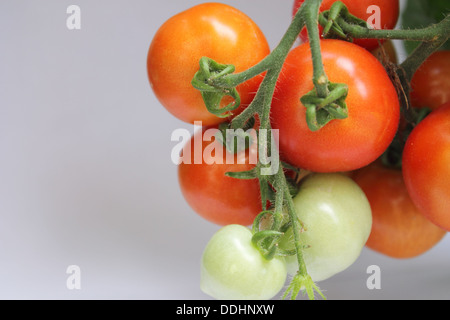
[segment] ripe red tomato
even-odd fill
[[[372,214],[372,229],[368,240],[366,246],[382,254],[395,258],[410,258],[418,256],[428,251],[435,245],[446,235],[446,231],[436,226],[423,216],[413,203],[406,188],[403,178],[402,171],[397,169],[392,169],[385,167],[377,161],[366,167],[356,172],[353,178],[365,193],[370,203]]]
[[[369,22],[377,28],[379,23],[380,29],[393,29],[396,25],[399,15],[399,0],[341,0],[347,7],[350,13],[361,19]],[[354,43],[359,45],[371,51],[379,46],[379,41],[376,39],[355,39]],[[321,5],[319,10],[322,12],[330,9],[333,3],[338,0],[324,0]],[[293,14],[295,14],[303,3],[305,0],[295,0],[293,8]],[[301,31],[300,37],[303,42],[309,41],[308,39],[306,28]],[[321,34],[323,29],[323,28],[319,26]]]
[[[414,128],[406,142],[405,148],[403,154],[403,172],[406,185],[409,193],[413,201],[423,214],[431,221],[445,230],[450,231],[450,102],[433,111]]]
[[[207,220],[219,225],[238,224],[246,226],[252,224],[254,219],[262,210],[259,183],[258,179],[245,180],[229,177],[224,174],[230,172],[248,171],[254,168],[257,160],[256,148],[257,142],[253,143],[249,149],[231,155],[220,141],[212,137],[211,141],[201,137],[210,129],[213,134],[219,130],[215,128],[204,128],[197,132],[185,146],[182,151],[182,157],[185,161],[180,163],[178,167],[178,175],[180,187],[184,197],[193,210]]]
[[[193,7],[172,17],[162,25],[155,35],[150,46],[147,59],[147,68],[150,84],[156,96],[164,107],[173,115],[183,121],[190,123],[201,120],[205,126],[221,123],[225,120],[212,114],[205,107],[200,91],[192,87],[191,82],[195,74],[199,69],[199,61],[204,55],[222,64],[233,64],[236,68],[236,72],[244,71],[256,64],[270,53],[270,48],[265,37],[259,28],[250,18],[240,11],[228,5],[217,3],[205,3]],[[241,100],[242,109],[250,103],[263,77],[255,77],[237,87]],[[225,97],[220,105],[224,106],[232,102],[231,98]]]
[[[444,50],[433,53],[422,65],[413,76],[411,83],[412,92],[411,93],[411,103],[413,107],[427,107],[432,109],[436,109],[443,104],[450,101],[450,50]]]
[[[305,120],[306,109],[300,101],[301,97],[313,89],[312,79],[313,75],[312,59],[308,42],[293,49],[288,56],[278,81],[272,103],[271,116],[273,128],[279,129],[279,143],[280,153],[285,161],[297,167],[316,172],[350,171],[363,167],[378,158],[387,148],[395,135],[399,121],[399,103],[396,91],[381,63],[367,50],[348,42],[337,40],[321,40],[321,46],[323,62],[326,74],[331,82],[348,84],[349,88],[346,100],[349,116],[342,120],[333,120],[319,130],[314,132],[309,129]]]

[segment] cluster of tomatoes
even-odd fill
[[[339,40],[323,39],[320,44],[325,72],[332,83],[345,83],[349,89],[345,100],[349,116],[345,119],[332,121],[317,131],[310,131],[305,119],[306,110],[299,99],[312,90],[313,65],[306,30],[299,34],[303,42],[289,52],[275,89],[270,116],[272,128],[279,130],[279,148],[281,160],[309,174],[299,181],[298,190],[293,200],[299,218],[302,223],[301,242],[305,244],[303,255],[309,274],[314,281],[321,281],[345,269],[356,260],[365,245],[390,257],[405,258],[420,255],[438,243],[450,229],[450,51],[440,51],[432,55],[417,72],[412,81],[412,106],[416,108],[427,107],[433,111],[414,128],[404,144],[402,169],[387,168],[379,160],[403,127],[398,94],[383,65],[375,56],[374,50],[379,50],[380,41],[367,39],[350,42]],[[261,203],[259,179],[238,179],[227,176],[226,172],[240,172],[252,170],[256,164],[248,161],[255,145],[235,153],[227,149],[220,139],[204,139],[203,133],[231,119],[215,116],[206,109],[200,92],[192,87],[191,81],[198,70],[200,58],[206,56],[220,63],[234,65],[239,73],[257,64],[270,54],[269,45],[259,27],[245,14],[230,6],[218,3],[205,3],[191,8],[172,17],[162,25],[153,38],[148,54],[147,67],[151,87],[162,105],[177,118],[189,123],[200,120],[204,128],[196,133],[183,150],[183,160],[178,167],[179,182],[184,197],[194,211],[206,219],[223,227],[208,243],[202,259],[202,289],[213,297],[221,299],[269,299],[276,295],[284,285],[288,274],[294,275],[298,269],[296,255],[266,260],[252,244],[252,232],[248,227],[258,214],[268,208]],[[387,0],[354,1],[346,0],[345,4],[351,13],[362,19],[368,19],[367,6],[376,4],[381,10],[381,26],[385,29],[395,28],[399,13],[398,1]],[[236,87],[241,99],[241,105],[234,115],[238,114],[251,103],[263,79],[261,74]],[[288,251],[293,249],[292,230],[287,229],[278,246]],[[196,146],[199,142],[203,161],[194,161]],[[329,9],[334,0],[324,0],[320,11]],[[304,1],[295,0],[294,14]],[[224,162],[216,162],[219,148]],[[225,98],[222,105],[231,103]]]

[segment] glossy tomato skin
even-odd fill
[[[244,71],[257,63],[270,53],[270,48],[264,35],[259,28],[250,18],[240,11],[228,5],[217,3],[205,3],[193,7],[174,16],[164,23],[156,33],[150,46],[147,59],[147,68],[150,84],[156,96],[164,107],[177,118],[185,122],[202,121],[205,126],[221,123],[225,120],[208,112],[205,106],[200,92],[191,86],[191,82],[195,74],[199,69],[199,61],[204,55],[222,64],[233,64],[236,68],[236,72]],[[241,109],[246,107],[251,101],[263,77],[255,77],[237,87],[241,98]],[[222,102],[223,106],[233,101],[227,97]]]
[[[431,221],[445,230],[450,231],[450,115],[450,103],[446,103],[432,112],[414,128],[407,140],[403,153],[402,166],[406,186],[412,200],[422,213]]]
[[[450,50],[442,50],[434,53],[423,63],[415,73],[411,81],[411,103],[413,107],[427,107],[433,110],[439,107],[443,104],[450,101]]]
[[[372,16],[376,19],[379,19],[379,22],[381,29],[394,29],[397,23],[399,15],[399,0],[341,0],[347,7],[350,13],[359,18],[365,21],[373,22],[371,18]],[[376,39],[355,39],[354,43],[365,48],[370,51],[371,51],[378,47],[383,41],[379,41]],[[330,9],[333,3],[338,0],[323,0],[319,10],[322,12]],[[293,8],[293,14],[295,14],[303,3],[305,0],[295,0]],[[301,31],[300,37],[303,42],[309,41],[306,28]],[[320,25],[319,28],[321,34],[323,29]]]
[[[201,263],[201,277],[200,286],[202,291],[216,299],[225,300],[265,300],[273,298],[283,287],[287,278],[286,263],[282,257],[276,257],[271,260],[266,260],[252,243],[252,232],[247,228],[240,225],[229,225],[220,229],[209,241],[203,253]]]
[[[321,46],[323,62],[326,74],[331,82],[348,84],[349,88],[346,100],[349,116],[342,120],[333,120],[317,131],[310,131],[305,120],[306,108],[300,103],[300,98],[313,89],[313,72],[311,55],[308,42],[293,49],[288,56],[277,84],[272,105],[271,114],[272,124],[275,129],[279,129],[279,147],[282,158],[294,166],[316,172],[326,172],[349,171],[360,168],[372,162],[384,152],[391,142],[397,130],[400,112],[397,93],[381,63],[368,51],[354,44],[338,40],[321,40]]]
[[[372,212],[372,229],[368,240],[366,246],[375,251],[393,258],[412,258],[420,255],[426,252],[436,245],[446,234],[445,230],[438,227],[425,218],[411,200],[403,179],[402,171],[399,169],[387,168],[377,161],[362,169],[357,171],[353,178],[365,193],[370,203]]]
[[[246,151],[241,151],[235,155],[228,152],[220,141],[212,137],[210,142],[205,134],[212,136],[219,130],[214,127],[206,127],[201,130],[197,131],[183,149],[182,154],[183,161],[178,165],[178,179],[183,196],[192,209],[205,219],[218,225],[238,224],[243,225],[251,225],[254,219],[262,210],[259,185],[258,179],[245,180],[225,176],[227,172],[249,171],[256,166],[257,152],[255,143]],[[220,151],[223,156],[218,156]],[[200,153],[195,150],[200,150]]]

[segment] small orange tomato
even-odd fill
[[[192,86],[191,82],[195,74],[199,69],[199,62],[202,57],[208,57],[221,64],[231,64],[235,66],[237,73],[243,71],[255,65],[270,53],[269,45],[264,35],[257,25],[244,13],[228,5],[217,3],[206,3],[195,6],[172,17],[162,25],[155,35],[151,43],[147,58],[147,68],[149,80],[154,93],[161,103],[169,112],[182,121],[189,123],[200,121],[206,126],[220,123],[226,120],[212,114],[206,109],[200,92]],[[241,100],[241,109],[249,104],[253,98],[263,78],[255,77],[237,87]],[[222,106],[231,103],[231,98],[226,97],[222,102]]]
[[[424,215],[426,217],[435,224],[450,232],[450,102],[449,102],[434,110],[427,116],[413,129],[406,142],[402,157],[402,167],[405,183],[412,200]]]
[[[240,179],[226,176],[226,172],[239,172],[252,170],[256,166],[257,158],[257,147],[256,138],[248,149],[239,151],[235,154],[229,152],[220,140],[216,139],[216,135],[219,131],[216,125],[212,127],[205,127],[198,131],[184,147],[182,153],[182,160],[178,167],[178,176],[180,188],[184,198],[191,208],[204,219],[218,225],[238,224],[247,226],[252,224],[255,218],[262,210],[259,180],[255,179]]]
[[[413,107],[427,107],[433,110],[450,101],[450,50],[442,50],[434,53],[425,61],[415,73],[411,81],[411,103]]]
[[[429,221],[419,210],[414,204],[411,199],[406,188],[403,178],[402,171],[385,167],[381,164],[376,162],[356,172],[353,178],[358,185],[363,189],[370,203],[373,217],[372,230],[368,240],[366,246],[382,254],[395,258],[411,258],[425,253],[438,243],[445,236],[446,231]]]

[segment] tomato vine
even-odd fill
[[[319,14],[319,8],[322,1],[312,0],[305,0],[295,15],[289,27],[277,47],[261,62],[245,71],[236,74],[232,65],[222,65],[207,58],[202,58],[199,71],[193,80],[192,85],[202,92],[207,109],[217,115],[226,116],[240,105],[236,86],[264,72],[264,78],[251,104],[231,121],[229,127],[235,129],[244,127],[249,120],[255,117],[259,118],[259,129],[272,130],[270,122],[270,110],[275,88],[286,57],[304,26],[307,28],[313,64],[313,78],[314,90],[303,97],[302,102],[307,108],[307,121],[311,130],[319,130],[332,119],[343,119],[347,117],[345,100],[348,90],[345,83],[330,83],[323,67],[320,44],[319,23],[324,29],[324,37],[331,37],[349,40],[361,38],[368,39],[398,39],[422,42],[417,49],[402,63],[394,69],[393,80],[400,89],[399,97],[402,103],[404,117],[414,124],[423,119],[423,113],[417,114],[409,106],[409,84],[414,73],[425,60],[429,56],[448,40],[450,32],[450,16],[448,15],[440,22],[422,29],[398,30],[375,30],[368,27],[367,23],[353,16],[341,1],[336,1],[330,9]],[[315,292],[325,298],[309,276],[302,255],[304,247],[300,240],[301,221],[298,220],[292,200],[292,194],[285,173],[286,166],[283,162],[273,175],[260,175],[259,171],[270,148],[265,147],[257,166],[252,172],[229,173],[231,177],[244,179],[255,178],[260,180],[262,204],[269,198],[267,192],[271,187],[275,191],[274,206],[270,211],[263,211],[255,220],[253,228],[253,241],[268,260],[277,255],[297,255],[298,270],[283,296],[295,299],[300,291],[304,290],[310,299],[314,299]],[[283,213],[286,209],[288,216],[288,224],[293,226],[295,250],[290,252],[281,251],[277,246],[277,241],[287,226],[283,221]],[[261,218],[271,214],[273,222],[269,229],[260,230],[259,225]],[[235,101],[224,109],[217,106],[224,95],[230,95]],[[319,110],[327,113],[323,120],[320,124],[316,115]],[[270,154],[270,156],[280,159],[280,154]]]
[[[390,13],[383,18],[384,29],[375,29],[361,17],[367,14],[369,3],[329,0],[295,0],[292,21],[279,43],[271,52],[265,37],[254,22],[236,8],[212,2],[196,6],[169,19],[156,34],[149,49],[147,64],[150,83],[155,94],[168,111],[181,120],[191,123],[202,122],[203,128],[184,147],[178,169],[181,190],[188,203],[198,214],[219,225],[240,224],[228,229],[213,241],[213,247],[236,236],[249,253],[257,256],[257,263],[277,270],[275,277],[261,280],[252,292],[243,292],[246,285],[236,280],[231,262],[211,256],[212,248],[203,260],[202,270],[206,278],[202,287],[216,297],[257,297],[266,280],[271,281],[271,289],[259,296],[269,296],[280,287],[294,261],[298,267],[282,297],[296,299],[301,291],[311,299],[318,295],[326,299],[315,282],[342,270],[357,257],[369,236],[373,215],[366,197],[353,180],[343,175],[325,175],[329,173],[357,170],[379,158],[391,167],[401,168],[408,137],[432,110],[410,106],[413,78],[418,68],[448,41],[450,32],[450,15],[427,27],[414,29],[393,29],[398,17],[398,2],[375,0]],[[316,190],[318,199],[329,208],[336,206],[342,207],[343,190],[352,195],[352,205],[344,210],[333,210],[332,220],[324,213],[318,225],[328,224],[343,212],[351,215],[352,225],[341,242],[339,263],[328,257],[326,252],[335,251],[334,239],[339,236],[338,225],[329,225],[325,241],[318,246],[308,213],[315,204],[305,202],[308,186]],[[387,40],[417,41],[418,45],[401,64],[386,60],[382,65],[369,51]],[[236,166],[215,162],[257,154],[257,161]],[[311,251],[320,257],[312,264],[331,264],[335,270],[324,271],[321,267],[308,269],[306,262],[311,263]],[[232,41],[216,30],[216,24],[230,26],[230,30],[238,29]],[[196,151],[195,145],[210,128],[216,130],[214,135]],[[254,265],[245,270],[253,281],[258,281],[258,267]],[[201,165],[194,159],[198,152],[213,149],[214,153],[205,156]],[[299,36],[306,43],[293,48]],[[246,253],[227,251],[232,258]],[[226,287],[230,279],[234,282],[234,288]],[[186,54],[179,54],[175,47],[184,49]],[[241,227],[252,223],[252,231]],[[355,206],[364,214],[355,214]],[[189,31],[189,37],[184,38],[184,31]],[[323,194],[321,189],[334,190]]]

